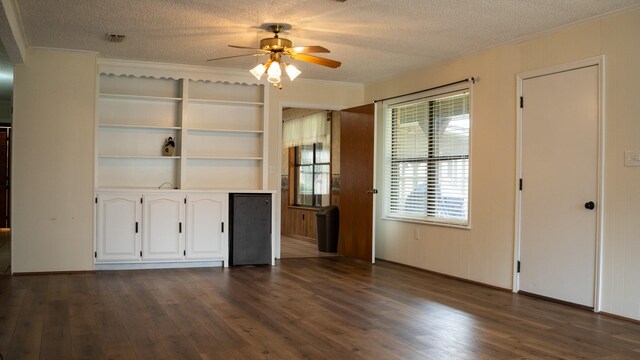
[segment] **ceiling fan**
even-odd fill
[[[259,80],[266,71],[268,81],[278,88],[282,89],[281,77],[282,71],[281,67],[283,56],[293,59],[320,65],[332,68],[336,68],[340,66],[341,62],[309,54],[311,53],[329,53],[329,50],[321,46],[311,46],[293,47],[292,42],[288,39],[278,37],[281,31],[291,29],[291,25],[287,24],[264,24],[260,27],[275,34],[273,38],[265,38],[260,41],[260,47],[256,48],[233,45],[227,45],[233,48],[252,50],[257,51],[253,53],[230,56],[209,59],[206,61],[213,61],[240,57],[253,56],[269,56],[269,58],[265,63],[261,63],[249,71]],[[302,72],[293,65],[288,63],[284,63],[285,70],[292,81]]]

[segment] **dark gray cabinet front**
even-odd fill
[[[230,232],[230,264],[235,266],[240,265],[254,265],[271,264],[272,255],[271,240],[271,219],[272,199],[271,194],[230,194],[230,221],[231,225]]]

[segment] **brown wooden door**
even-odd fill
[[[0,128],[0,228],[6,228],[10,227],[9,194],[9,182],[10,178],[9,173],[10,166],[9,162],[10,156],[9,136],[10,130],[9,128]]]
[[[372,232],[373,218],[373,195],[371,191],[373,186],[374,126],[374,104],[370,104],[344,110],[341,112],[340,139],[341,184],[339,218],[339,254],[348,257],[369,261],[373,260],[372,250],[373,246]]]

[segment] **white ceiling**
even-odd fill
[[[319,54],[343,62],[342,68],[334,69],[293,61],[304,72],[300,77],[318,79],[368,83],[503,43],[512,41],[584,19],[640,4],[640,0],[368,0],[280,0],[276,1],[242,0],[222,1],[200,0],[21,0],[17,2],[28,46],[34,46],[99,51],[104,57],[246,69],[252,67],[259,58],[246,57],[207,63],[204,59],[242,54],[249,51],[230,48],[225,45],[257,46],[261,38],[270,37],[269,33],[258,28],[263,23],[289,23],[294,27],[280,35],[293,41],[294,46],[321,45],[331,50],[331,54]],[[105,42],[105,33],[125,34],[127,39],[122,43]]]

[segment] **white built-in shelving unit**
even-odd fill
[[[96,189],[136,188],[153,190],[166,183],[172,183],[176,189],[195,190],[266,190],[267,124],[268,113],[267,90],[264,85],[241,79],[229,79],[201,68],[184,70],[173,67],[145,69],[143,65],[109,62],[99,65],[97,120],[96,125]],[[162,148],[167,137],[172,137],[176,143],[174,156],[162,156]]]

